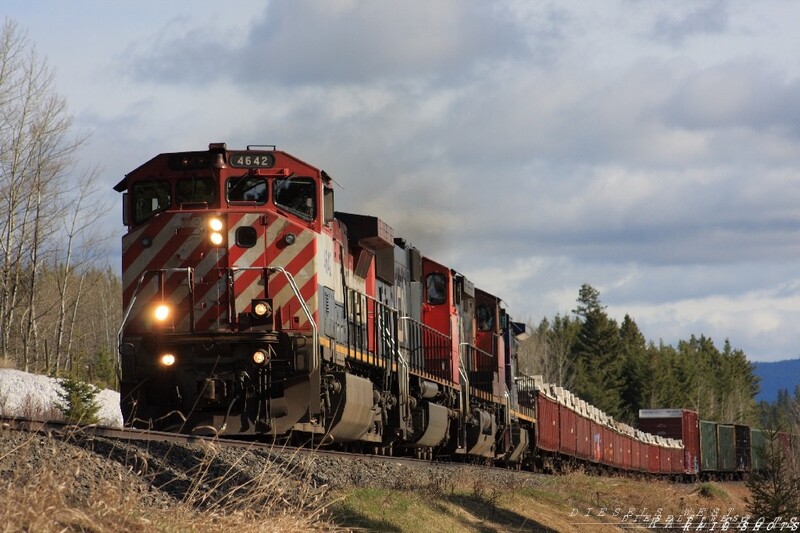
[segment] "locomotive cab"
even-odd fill
[[[160,154],[130,173],[114,189],[123,193],[123,218],[128,230],[122,240],[124,320],[120,332],[120,359],[121,403],[125,422],[163,429],[205,428],[246,434],[283,431],[304,417],[313,418],[321,410],[316,395],[306,394],[319,378],[318,299],[319,283],[331,285],[320,269],[320,258],[332,261],[331,225],[333,210],[331,180],[325,173],[271,146],[229,151],[224,144],[211,144],[208,151]],[[293,395],[313,398],[303,406],[288,399]]]

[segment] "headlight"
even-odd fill
[[[254,352],[252,356],[253,362],[257,365],[262,365],[269,362],[270,357],[267,351],[262,349],[259,349]]]
[[[212,232],[210,235],[210,240],[213,245],[218,246],[222,244],[224,240],[222,230],[223,232],[224,225],[222,220],[218,218],[210,218],[208,223],[210,228]]]
[[[170,353],[166,353],[168,354],[163,354],[160,359],[161,364],[164,366],[168,367],[173,366],[176,360],[175,356]]]
[[[270,307],[267,302],[259,301],[254,304],[253,311],[255,315],[259,317],[263,317],[271,311]]]
[[[170,315],[170,307],[164,304],[159,304],[156,308],[154,312],[155,319],[161,322],[165,321]]]
[[[216,218],[211,218],[209,222],[209,226],[212,231],[216,232],[220,232],[223,228],[223,223],[220,219]]]

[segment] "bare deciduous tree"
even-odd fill
[[[14,21],[6,20],[0,30],[0,356],[23,369],[59,372],[72,369],[76,348],[88,359],[102,353],[108,358],[113,351],[106,346],[110,332],[80,328],[97,326],[82,322],[87,292],[96,292],[116,283],[108,283],[108,272],[101,262],[105,261],[104,237],[97,220],[109,209],[100,204],[91,185],[98,172],[86,172],[78,184],[78,153],[87,137],[74,134],[66,100],[56,93],[53,73]],[[110,306],[91,319],[115,331],[115,324],[108,324],[108,313],[115,315],[119,305],[109,293],[100,295]],[[101,341],[86,342],[93,335]]]

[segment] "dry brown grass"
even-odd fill
[[[77,531],[93,532],[118,531],[235,531],[239,532],[332,530],[336,528],[324,521],[325,491],[314,488],[295,472],[286,472],[270,461],[262,461],[260,469],[254,470],[253,454],[239,454],[240,459],[212,445],[198,453],[199,460],[186,473],[171,471],[161,457],[148,456],[143,462],[149,466],[137,472],[134,461],[119,460],[129,452],[103,455],[77,436],[73,445],[58,439],[0,429],[0,532],[23,531],[48,532]]]
[[[240,452],[228,453],[228,457],[222,458],[224,450],[213,443],[204,446],[204,455],[197,465],[189,471],[191,482],[178,507],[192,515],[198,515],[204,527],[215,530],[258,531],[297,531],[328,530],[333,527],[323,519],[327,502],[327,491],[316,487],[310,480],[310,471],[297,466],[283,466],[300,464],[295,458],[284,459],[279,462],[262,454],[260,464],[251,464],[252,455]]]

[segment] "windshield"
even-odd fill
[[[309,220],[313,219],[316,215],[316,206],[315,183],[311,178],[304,178],[290,177],[288,178],[276,178],[274,181],[274,188],[273,193],[276,206],[284,208],[296,215]]]
[[[216,203],[216,180],[212,177],[192,177],[179,180],[176,185],[175,197],[177,204],[182,204],[193,203],[210,205]]]
[[[268,191],[267,182],[265,178],[255,176],[245,175],[245,176],[230,178],[227,182],[226,186],[227,192],[227,200],[230,202],[243,202],[254,203],[260,205],[266,203],[268,196]]]

